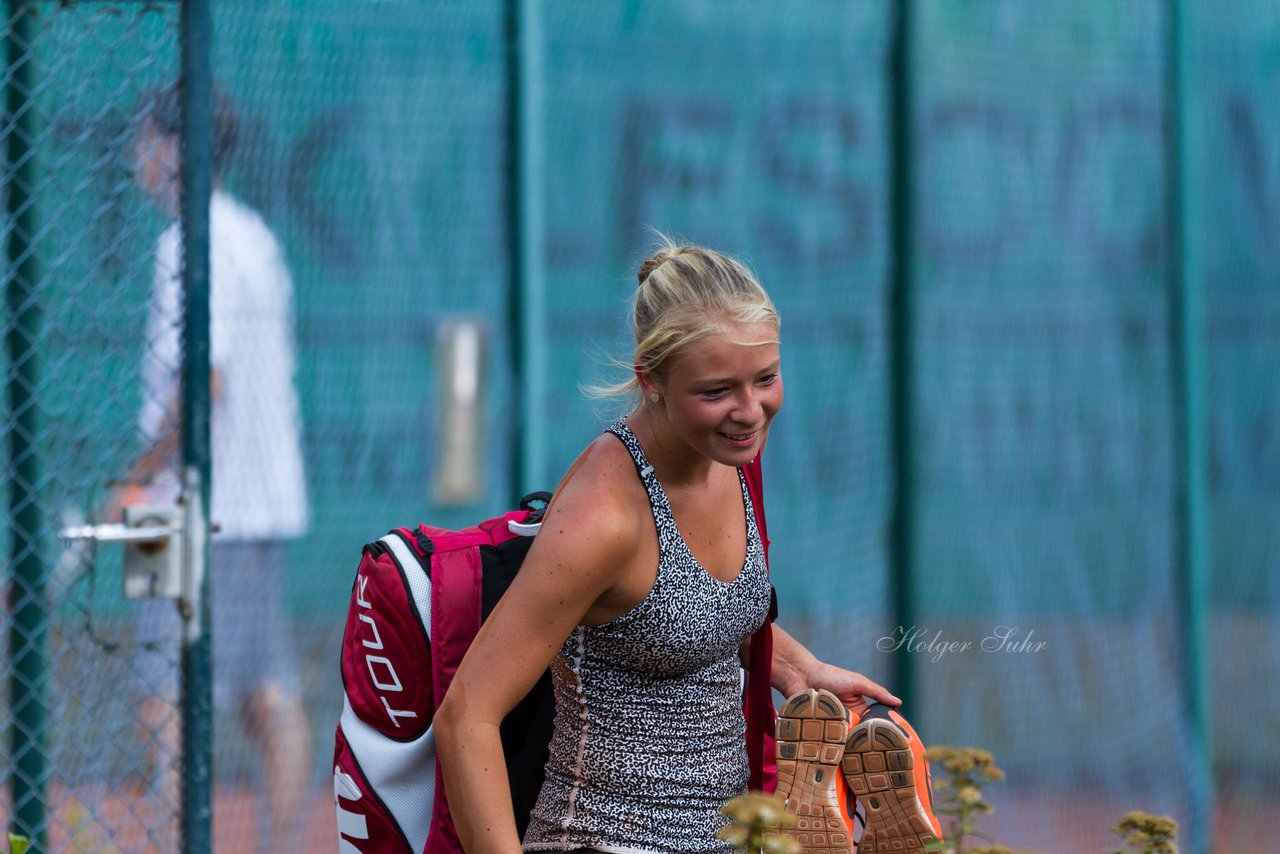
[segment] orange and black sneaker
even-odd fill
[[[904,717],[895,709],[877,703],[872,705],[848,733],[841,763],[844,779],[865,812],[866,824],[857,848],[858,854],[879,854],[883,852],[921,852],[928,843],[942,840],[941,825],[933,811],[931,782],[924,744]],[[781,782],[781,764],[779,760],[779,778]]]
[[[795,836],[805,854],[850,854],[854,849],[854,811],[840,767],[849,730],[846,707],[834,694],[822,689],[807,689],[791,696],[781,706],[776,726],[777,776],[776,794],[785,801],[787,810],[796,816]]]

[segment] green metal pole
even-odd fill
[[[42,333],[42,314],[38,292],[41,275],[37,245],[40,226],[35,200],[37,176],[35,142],[38,136],[33,91],[36,78],[34,46],[39,17],[34,4],[17,0],[8,4],[9,24],[5,37],[5,58],[9,76],[5,94],[7,212],[11,224],[7,242],[6,308],[9,314],[6,345],[9,362],[8,401],[10,409],[9,450],[11,470],[9,497],[12,580],[9,593],[10,624],[9,633],[12,767],[9,772],[13,811],[13,831],[29,838],[37,851],[45,851],[47,785],[49,776],[47,740],[48,710],[45,693],[47,689],[47,566],[42,558],[43,520],[39,494],[43,475],[40,457],[39,346]]]
[[[512,268],[508,325],[511,335],[512,379],[518,403],[518,420],[512,472],[515,500],[533,489],[546,489],[547,465],[547,377],[549,369],[545,266],[544,111],[544,47],[541,0],[510,0],[508,7],[509,82],[511,126],[509,206]]]
[[[202,570],[208,566],[208,520],[210,469],[210,343],[209,218],[212,187],[212,80],[211,57],[212,18],[209,0],[184,0],[181,16],[181,78],[183,106],[181,197],[184,313],[182,381],[182,427],[185,500],[196,512],[187,514],[187,546],[188,598],[182,603],[185,631],[182,646],[182,751],[183,755],[182,842],[184,852],[204,854],[212,850],[212,714],[210,574]]]
[[[916,531],[914,430],[915,422],[915,310],[913,297],[914,257],[914,109],[912,69],[914,0],[901,0],[892,7],[893,21],[889,82],[890,88],[889,156],[891,161],[890,210],[891,247],[890,310],[891,337],[890,354],[891,461],[894,487],[891,509],[890,595],[896,624],[908,633],[917,625],[916,585],[914,576]],[[892,689],[918,718],[921,712],[916,706],[916,674],[913,657],[904,643],[896,650]]]
[[[1180,635],[1184,701],[1190,741],[1188,784],[1192,809],[1183,839],[1188,851],[1209,852],[1214,811],[1213,758],[1208,671],[1209,644],[1208,613],[1211,602],[1211,575],[1209,514],[1205,344],[1204,277],[1196,234],[1198,218],[1203,208],[1199,193],[1203,158],[1196,123],[1200,116],[1195,90],[1196,49],[1194,40],[1193,3],[1181,0],[1170,5],[1166,50],[1168,111],[1173,118],[1167,196],[1172,237],[1170,323],[1172,338],[1173,396],[1177,465],[1181,475],[1175,515],[1178,596],[1182,630]]]

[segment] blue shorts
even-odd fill
[[[288,550],[284,541],[240,541],[220,542],[215,539],[211,547],[214,705],[243,704],[249,695],[271,683],[294,695],[299,690],[298,669],[284,606],[284,583],[286,575]],[[135,602],[137,616],[133,670],[142,682],[142,693],[176,702],[179,691],[179,665],[181,653],[181,623],[174,600],[148,599]]]

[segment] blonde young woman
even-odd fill
[[[640,267],[632,317],[635,336],[634,377],[624,388],[639,394],[639,405],[586,448],[564,477],[520,573],[471,646],[434,721],[452,814],[469,853],[563,850],[722,852],[729,846],[715,837],[723,803],[745,790],[748,774],[739,672],[741,647],[766,617],[771,596],[758,533],[741,469],[759,453],[783,400],[778,313],[755,277],[736,260],[709,249],[666,244]],[[544,784],[523,841],[518,837],[507,784],[498,724],[551,665],[556,701],[555,731]],[[866,710],[865,697],[897,706],[888,690],[857,673],[821,662],[787,633],[775,626],[771,681],[785,696],[809,688],[828,689],[856,714]]]

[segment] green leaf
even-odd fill
[[[28,838],[19,834],[9,833],[8,838],[10,849],[10,854],[25,854],[29,849],[31,844]]]

